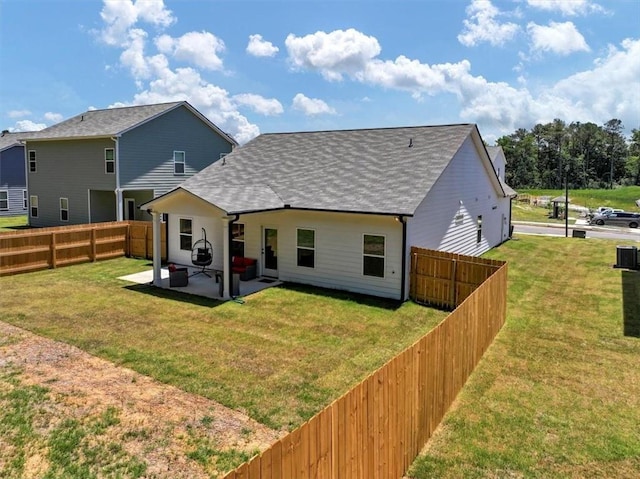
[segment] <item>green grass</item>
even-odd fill
[[[569,189],[569,198],[575,204],[587,207],[591,209],[595,209],[600,206],[606,206],[614,208],[620,208],[629,211],[636,211],[640,210],[634,202],[640,198],[640,186],[628,186],[612,189],[614,190],[604,189],[587,189],[583,190]],[[549,196],[552,198],[559,196],[564,196],[564,190],[533,190],[518,190],[518,194],[529,194],[533,196]]]
[[[14,366],[5,365],[0,373],[0,466],[0,478],[31,477],[77,479],[98,478],[141,478],[146,470],[146,464],[125,452],[120,444],[104,437],[106,431],[119,423],[118,412],[115,408],[107,408],[97,417],[78,416],[73,418],[56,418],[54,402],[47,389],[36,385],[25,384],[21,379],[21,372]]]
[[[20,215],[22,216],[0,217],[0,232],[5,231],[14,231],[18,229],[23,229],[27,227],[28,218],[27,215]]]
[[[640,273],[611,268],[616,261],[616,245],[623,242],[521,236],[490,252],[487,257],[509,260],[509,281],[507,322],[464,388],[442,425],[412,468],[412,478],[530,478],[637,477],[640,464]]]
[[[122,258],[115,260],[0,278],[3,300],[0,319],[48,337],[71,343],[89,352],[183,389],[215,400],[227,406],[244,411],[263,424],[275,428],[291,428],[309,418],[374,370],[424,334],[445,317],[447,313],[407,303],[399,307],[396,303],[360,296],[301,287],[275,287],[246,298],[245,304],[218,302],[117,280],[118,276],[150,268],[148,261]]]

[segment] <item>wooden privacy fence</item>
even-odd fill
[[[300,427],[278,441],[270,448],[226,475],[223,479],[295,479],[299,478],[344,479],[390,479],[402,477],[444,416],[454,399],[504,323],[506,314],[507,265],[503,263],[474,291],[438,326]]]
[[[460,304],[481,284],[498,269],[502,266],[503,262],[499,261],[413,247],[411,249],[410,298],[417,302],[452,309]]]
[[[0,275],[8,275],[112,258],[120,256],[133,256],[152,259],[152,223],[139,221],[122,221],[33,229],[0,234]],[[161,228],[162,238],[163,259],[166,259],[166,228]]]

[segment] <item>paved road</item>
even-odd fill
[[[569,225],[569,235],[571,237],[573,228],[578,229],[586,230],[586,234],[587,238],[597,238],[615,240],[635,241],[640,242],[640,229],[635,230],[611,227],[594,227],[578,225]],[[514,232],[520,234],[548,235],[551,236],[565,236],[565,226],[556,224],[552,225],[541,223],[514,223]]]

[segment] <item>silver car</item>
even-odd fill
[[[616,212],[610,211],[594,215],[589,224],[604,225],[623,226],[633,228],[638,228],[640,221],[640,213],[636,213],[620,211]]]

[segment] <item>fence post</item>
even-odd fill
[[[451,294],[450,303],[449,307],[454,308],[458,305],[456,304],[457,290],[457,260],[452,258],[452,263]]]
[[[95,263],[97,256],[97,249],[96,226],[91,227],[91,261]]]
[[[51,249],[50,247],[51,255],[51,265],[52,269],[55,269],[57,260],[56,255],[56,233],[52,231],[51,236]]]
[[[126,225],[126,233],[125,250],[125,254],[127,257],[131,257],[131,221],[129,220]]]

